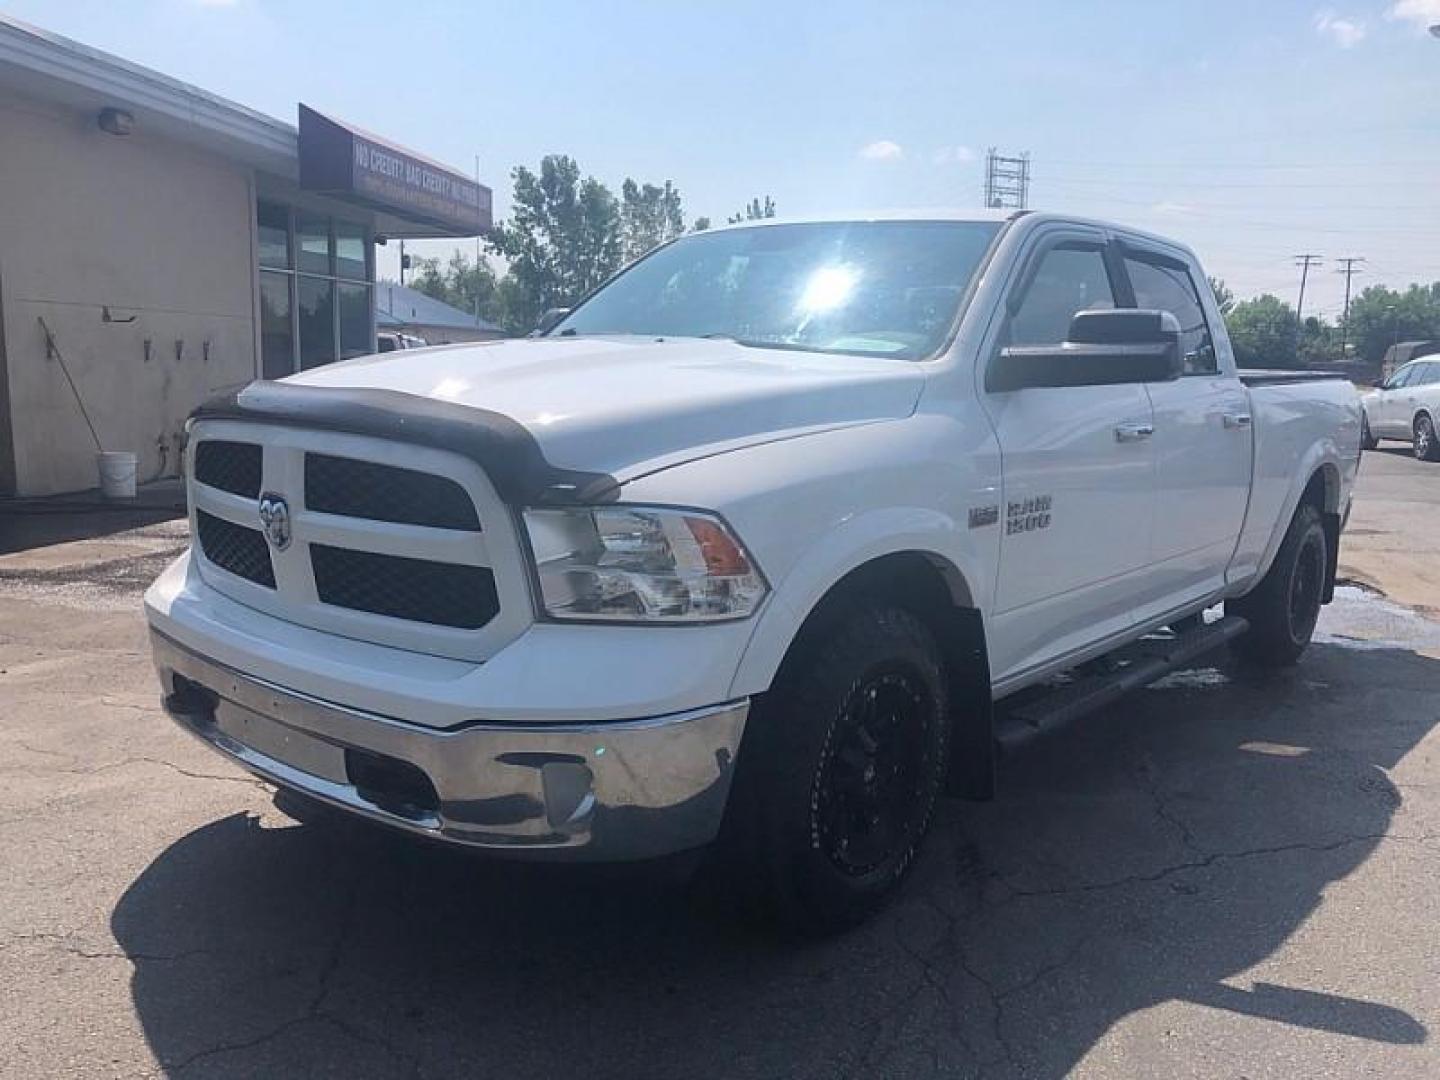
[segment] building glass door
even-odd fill
[[[261,353],[263,378],[270,379],[375,350],[372,239],[364,226],[274,202],[257,202]]]

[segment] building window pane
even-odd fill
[[[284,273],[260,272],[260,285],[262,362],[262,374],[265,379],[281,378],[294,372],[294,353],[292,307],[290,288],[291,275]]]
[[[257,219],[259,254],[260,266],[287,268],[291,267],[289,241],[289,213],[285,206],[262,202],[257,205]]]
[[[295,216],[298,258],[298,268],[303,271],[324,274],[332,273],[330,228],[328,218],[297,211]]]
[[[336,274],[341,277],[367,281],[367,248],[365,231],[363,227],[339,221],[335,221],[336,250]]]
[[[342,359],[374,352],[375,348],[371,333],[371,291],[368,286],[344,283],[338,285],[340,353]]]
[[[297,284],[299,314],[300,368],[306,369],[336,360],[335,336],[334,282],[326,279],[298,277]]]

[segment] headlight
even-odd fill
[[[767,591],[766,583],[738,540],[719,517],[698,511],[634,506],[564,510],[527,510],[524,514],[545,613],[554,618],[646,622],[702,622],[741,618],[751,614]]]

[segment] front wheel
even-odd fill
[[[847,604],[795,646],[772,686],[752,707],[721,839],[720,853],[727,880],[751,914],[790,930],[813,934],[834,932],[858,924],[892,894],[912,862],[929,825],[944,780],[949,740],[948,698],[938,646],[924,623],[903,608]]]
[[[1307,502],[1298,509],[1270,569],[1257,587],[1244,596],[1226,602],[1226,613],[1241,616],[1249,622],[1249,630],[1232,642],[1232,648],[1241,659],[1267,668],[1293,665],[1309,644],[1319,617],[1329,560],[1328,541],[1318,509]]]
[[[1440,459],[1440,440],[1437,436],[1434,422],[1429,415],[1422,414],[1415,419],[1413,430],[1413,448],[1415,457],[1419,460],[1432,462]]]

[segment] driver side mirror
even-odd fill
[[[1062,387],[1172,381],[1179,378],[1183,370],[1179,322],[1169,311],[1142,309],[1080,311],[1072,317],[1066,341],[1055,345],[1005,347],[987,372],[986,389],[995,393],[1034,387]]]

